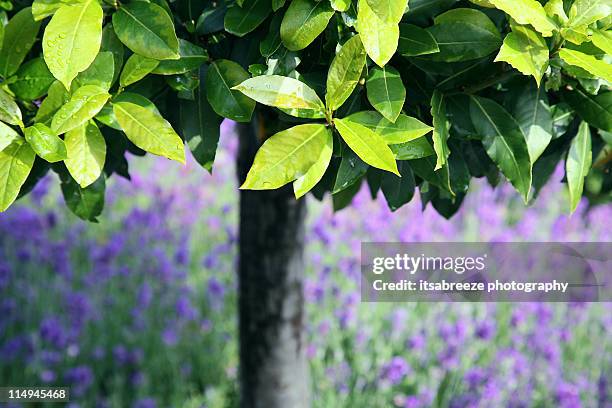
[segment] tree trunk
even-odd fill
[[[291,185],[281,189],[269,191],[257,191],[241,190],[240,196],[239,262],[238,266],[239,292],[240,370],[241,408],[297,408],[310,406],[309,393],[310,388],[304,338],[303,262],[305,202],[294,198]],[[238,124],[240,143],[237,168],[239,181],[243,182],[259,145],[268,136],[261,119],[248,124]]]

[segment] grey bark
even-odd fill
[[[309,395],[310,388],[304,338],[303,257],[304,238],[305,202],[294,198],[289,186],[278,190],[266,191],[240,190],[239,260],[238,264],[239,294],[240,376],[241,408],[304,408],[310,406]],[[243,182],[259,145],[267,135],[264,125],[256,120],[249,124],[240,124],[238,129],[240,140],[237,169],[239,181]]]

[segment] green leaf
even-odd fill
[[[2,48],[0,54],[0,75],[6,79],[16,72],[30,50],[36,39],[40,26],[40,22],[34,21],[32,14],[32,9],[28,7],[21,10],[13,16],[4,29],[4,37],[2,43]]]
[[[220,126],[223,118],[216,114],[212,108],[206,96],[206,91],[205,86],[207,73],[210,71],[208,65],[201,65],[199,73],[199,86],[195,92],[195,97],[193,101],[181,99],[180,112],[180,121],[182,134],[188,146],[197,162],[204,167],[207,171],[211,172],[216,154],[220,133]]]
[[[395,122],[403,107],[406,96],[406,91],[399,73],[395,68],[388,66],[380,68],[376,66],[371,70],[366,82],[367,96],[368,100],[376,110],[391,122]]]
[[[470,112],[475,129],[483,138],[483,144],[490,158],[495,162],[502,172],[522,196],[526,203],[531,188],[532,168],[526,138],[515,119],[502,107],[494,101],[479,97],[471,97]]]
[[[430,132],[433,128],[425,124],[416,118],[400,114],[395,123],[388,120],[377,112],[373,111],[364,111],[354,113],[344,119],[365,126],[382,137],[388,145],[401,144],[421,137]]]
[[[102,29],[103,11],[98,2],[94,0],[88,0],[71,5],[63,5],[54,15],[45,30],[43,38],[43,53],[46,64],[55,77],[59,80],[69,89],[72,81],[78,74],[88,68],[94,60],[99,51],[102,37]]]
[[[404,143],[391,145],[390,147],[397,160],[413,160],[433,156],[435,153],[434,149],[426,138],[421,137]],[[434,164],[435,166],[435,159]]]
[[[282,45],[280,34],[280,28],[283,16],[279,13],[275,13],[270,23],[268,33],[265,38],[261,42],[259,48],[261,55],[267,58],[270,57],[279,50]]]
[[[366,1],[358,1],[357,31],[360,33],[361,40],[368,55],[380,67],[384,66],[396,52],[398,46],[399,32],[399,26],[395,23],[389,23],[382,20],[374,13]]]
[[[8,146],[16,140],[22,137],[12,128],[8,126],[2,122],[0,122],[0,151],[4,150]]]
[[[495,61],[504,61],[508,63],[525,75],[530,75],[534,77],[539,87],[541,80],[548,67],[549,57],[549,50],[545,40],[539,33],[526,26],[522,26],[514,25],[511,32],[506,37]]]
[[[404,13],[408,7],[408,0],[365,0],[372,11],[378,18],[388,23],[398,24],[402,18]]]
[[[60,173],[61,187],[65,202],[68,208],[81,219],[92,222],[97,222],[97,218],[102,212],[104,206],[105,194],[105,176],[103,174],[92,184],[85,188],[80,187],[76,181],[65,171]]]
[[[577,88],[571,91],[563,93],[563,98],[578,114],[581,118],[593,126],[612,133],[612,91],[606,91],[596,96],[587,95],[582,89]]]
[[[23,138],[19,137],[1,151],[0,152],[0,212],[4,212],[14,201],[18,195],[21,187],[25,182],[33,166],[35,155],[33,151]]]
[[[328,148],[328,142],[331,132],[324,124],[302,124],[277,133],[265,141],[257,152],[252,166],[247,175],[246,180],[240,188],[258,190],[278,188],[305,175],[312,166],[318,161],[323,149]]]
[[[119,80],[122,87],[125,87],[142,79],[156,68],[160,62],[157,60],[145,57],[138,54],[132,54],[126,62]]]
[[[447,162],[450,152],[447,142],[449,137],[449,125],[446,114],[446,105],[445,96],[436,89],[433,93],[431,101],[431,114],[433,118],[433,123],[434,127],[433,134],[433,144],[437,157],[435,170],[441,169]]]
[[[271,4],[270,0],[244,0],[243,6],[234,6],[228,9],[224,19],[224,25],[226,31],[239,37],[241,37],[249,33],[254,30],[267,18],[271,11]]]
[[[70,97],[63,84],[59,81],[55,81],[48,89],[47,95],[41,104],[34,119],[34,122],[39,123],[50,124],[54,114],[66,103],[69,101]]]
[[[80,0],[34,0],[32,4],[32,9],[31,13],[34,18],[34,20],[39,21],[45,18],[54,14],[62,5],[67,4],[74,4]]]
[[[351,4],[351,0],[330,0],[330,2],[332,7],[335,11],[344,12],[348,10],[350,8]]]
[[[519,24],[531,24],[535,30],[541,33],[544,37],[548,37],[552,36],[553,32],[558,29],[556,24],[546,13],[543,6],[536,0],[489,0],[495,7],[505,12],[513,18]]]
[[[180,58],[177,60],[171,60],[161,61],[157,67],[151,73],[165,75],[173,75],[185,73],[197,69],[202,64],[208,60],[208,57],[204,49],[189,42],[179,38],[179,52]]]
[[[110,96],[106,90],[94,85],[85,85],[75,91],[68,102],[64,105],[54,114],[51,125],[51,129],[57,134],[61,134],[73,129],[83,124],[96,115],[102,108]]]
[[[73,83],[72,89],[81,87],[85,85],[95,85],[107,90],[109,90],[113,82],[114,76],[114,57],[112,52],[108,51],[100,51],[90,66],[84,71],[78,74]]]
[[[612,30],[605,31],[601,30],[594,30],[591,39],[594,45],[596,46],[607,54],[612,56]]]
[[[9,124],[23,126],[22,115],[20,110],[14,99],[5,92],[0,89],[0,120]]]
[[[549,144],[552,139],[553,119],[546,92],[540,87],[535,86],[532,82],[525,84],[520,82],[510,91],[511,95],[509,103],[509,111],[516,120],[526,138],[529,154],[531,159],[531,163],[535,163]]]
[[[566,162],[566,174],[569,192],[570,202],[570,212],[573,213],[576,209],[581,199],[584,185],[584,179],[588,174],[592,163],[591,136],[589,126],[586,122],[582,122],[580,126],[577,134],[572,141]]]
[[[612,65],[605,61],[597,59],[593,56],[577,51],[564,48],[560,50],[559,55],[565,62],[571,65],[579,67],[600,78],[612,83]]]
[[[335,119],[334,123],[339,133],[350,148],[365,162],[374,167],[394,173],[399,175],[394,155],[383,138],[368,128],[364,126],[346,119]]]
[[[407,161],[399,161],[398,166],[401,177],[396,176],[388,173],[384,173],[381,178],[381,189],[384,195],[390,210],[395,211],[407,203],[411,201],[414,195],[414,191],[416,186],[414,175],[410,166]]]
[[[24,130],[25,139],[36,154],[45,160],[51,163],[60,161],[66,159],[67,155],[66,145],[63,140],[58,137],[55,133],[44,124],[38,123]]]
[[[367,172],[370,167],[367,163],[363,162],[355,152],[348,148],[343,148],[341,155],[342,157],[341,162],[337,171],[332,191],[331,189],[332,194],[336,194],[353,186],[355,183],[360,182],[363,177]]]
[[[452,189],[449,168],[448,164],[437,170],[435,169],[436,161],[433,155],[410,161],[410,165],[415,174],[417,174],[420,178],[437,187],[448,192],[454,196],[455,194]]]
[[[293,186],[295,197],[299,199],[312,189],[322,178],[328,168],[333,152],[333,136],[331,132],[326,132],[326,136],[323,148],[322,149],[316,162],[309,168],[305,174],[298,178],[293,182]]]
[[[316,111],[323,112],[325,108],[323,103],[314,90],[304,83],[296,79],[277,75],[263,75],[248,79],[231,88],[240,92],[256,101],[265,105],[286,109],[308,109]]]
[[[282,41],[286,48],[292,51],[300,50],[305,48],[315,40],[325,29],[334,13],[334,11],[328,1],[305,0],[293,0],[286,11],[281,24],[280,33]]]
[[[180,58],[179,51],[179,44],[171,18],[163,8],[153,3],[141,1],[136,1],[123,5],[113,14],[112,21],[115,32],[122,43],[134,52],[145,57],[159,60],[176,59]]]
[[[435,18],[435,26],[427,28],[428,32],[434,36],[439,48],[439,53],[433,54],[428,58],[434,61],[454,62],[459,61],[466,61],[485,57],[500,48],[501,38],[499,32],[491,20],[482,12],[469,9],[453,9]]]
[[[42,58],[35,58],[22,65],[17,72],[16,78],[9,83],[9,87],[18,99],[29,101],[39,98],[45,94],[55,79],[48,69]]]
[[[218,60],[211,64],[206,79],[206,91],[208,100],[213,109],[218,115],[240,122],[250,122],[255,106],[255,102],[234,88],[249,78],[248,73],[239,65],[233,61],[225,60]]]
[[[601,19],[608,17],[612,14],[612,3],[608,0],[576,0],[572,5],[569,12],[569,19],[562,29],[561,32],[564,38],[574,43],[579,44],[587,40],[590,33],[589,25]]]
[[[106,142],[99,129],[93,121],[88,122],[66,133],[65,142],[68,157],[63,161],[74,180],[79,184],[81,188],[85,188],[95,182],[101,174],[104,167],[106,156]]]
[[[398,49],[398,53],[406,57],[430,54],[436,53],[440,51],[437,42],[431,33],[424,29],[415,25],[409,24],[400,24],[399,28],[400,30]]]
[[[107,51],[112,53],[114,66],[113,73],[113,83],[115,83],[119,77],[124,59],[125,48],[115,33],[112,24],[107,24],[103,29],[102,40],[100,50],[101,53]]]
[[[359,35],[355,35],[344,44],[341,49],[334,58],[330,66],[327,78],[326,91],[325,97],[327,108],[333,111],[339,108],[347,99],[351,94],[359,81],[366,61],[366,53],[360,40]]]
[[[171,126],[161,115],[133,102],[120,101],[113,103],[113,110],[118,121],[121,127],[130,141],[140,148],[153,154],[163,156],[180,162],[185,164],[185,155],[183,142]]]

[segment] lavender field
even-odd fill
[[[233,407],[238,405],[235,268],[238,196],[233,162],[236,140],[231,125],[225,124],[215,173],[210,176],[191,161],[185,168],[161,158],[131,159],[132,182],[113,177],[107,190],[107,203],[100,224],[85,224],[69,213],[58,190],[45,179],[31,196],[0,217],[0,384],[71,386],[71,407]],[[329,202],[319,203],[310,198],[306,254],[308,269],[306,293],[311,379],[315,407],[609,407],[612,402],[612,315],[609,304],[361,304],[359,294],[360,241],[612,241],[612,208],[605,206],[586,211],[585,202],[571,218],[566,215],[566,196],[559,171],[534,206],[526,208],[510,187],[494,191],[483,182],[476,183],[458,215],[448,222],[428,207],[423,213],[418,199],[392,216],[383,199],[372,201],[367,190],[360,191],[352,207],[334,215]]]

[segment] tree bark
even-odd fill
[[[307,360],[305,355],[304,328],[303,270],[304,224],[306,209],[304,200],[296,200],[289,185],[279,190],[263,191],[240,190],[239,260],[238,264],[239,294],[240,369],[240,386],[241,408],[304,408],[310,406],[309,395],[310,389]],[[237,171],[240,184],[244,181],[258,147],[268,135],[261,118],[249,124],[238,124],[240,142]]]

